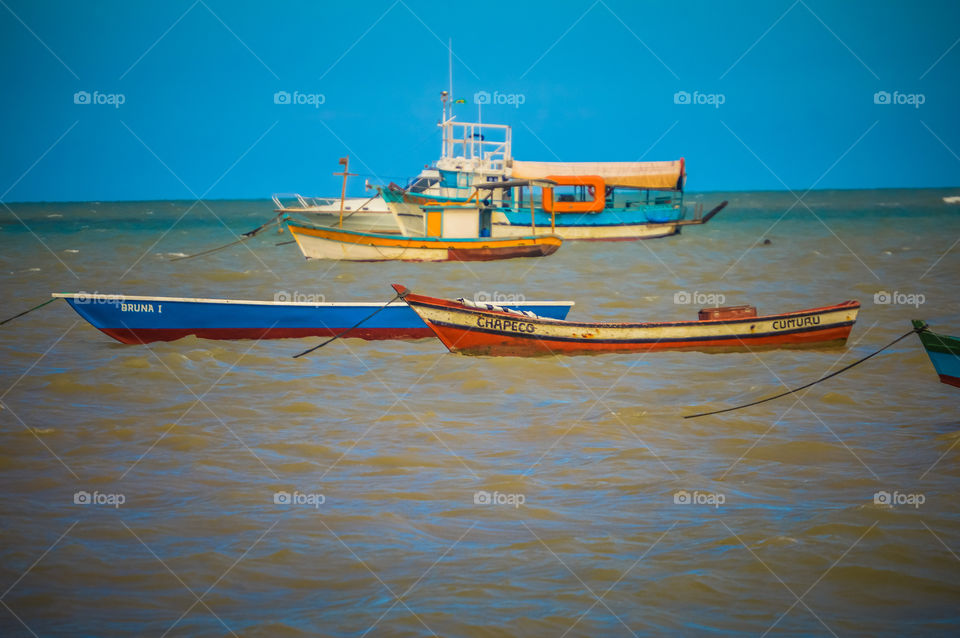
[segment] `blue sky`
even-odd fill
[[[563,161],[686,159],[690,191],[960,186],[960,86],[960,5],[955,2],[843,2],[778,0],[723,2],[457,2],[375,1],[367,3],[179,1],[156,3],[5,0],[0,12],[3,100],[0,201],[265,198],[277,190],[324,196],[338,191],[337,158],[350,154],[352,171],[364,174],[350,185],[352,194],[363,194],[363,179],[401,182],[439,154],[439,92],[447,86],[447,39],[453,38],[455,94],[468,102],[457,111],[459,120],[475,119],[474,93],[484,90],[516,103],[484,106],[482,120],[513,125],[516,158]],[[277,91],[297,92],[308,104],[275,104]]]

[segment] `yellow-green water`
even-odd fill
[[[725,304],[751,303],[769,313],[858,299],[864,304],[847,348],[736,354],[666,353],[525,359],[472,358],[448,354],[439,342],[336,342],[303,359],[290,358],[317,339],[221,342],[190,339],[139,347],[112,342],[59,301],[0,328],[0,553],[0,635],[47,635],[468,636],[732,635],[736,634],[955,635],[960,597],[960,506],[957,501],[960,391],[939,383],[916,337],[802,395],[727,414],[686,421],[682,415],[747,402],[804,383],[867,354],[910,329],[910,318],[943,319],[934,327],[960,335],[957,305],[960,209],[941,202],[948,191],[815,192],[777,222],[794,198],[780,193],[727,193],[731,205],[715,221],[672,238],[638,243],[569,243],[549,258],[474,264],[362,264],[305,262],[286,234],[262,234],[244,246],[196,260],[166,260],[234,239],[205,206],[197,206],[170,230],[190,202],[22,204],[0,217],[0,272],[4,318],[62,291],[271,299],[280,291],[341,300],[388,301],[393,281],[434,295],[576,300],[570,318],[648,320],[693,319],[699,305],[674,303],[677,293],[724,296]],[[249,231],[271,215],[266,202],[209,202],[210,208],[237,232]],[[873,303],[878,291],[925,296],[922,306]],[[893,507],[874,504],[878,490],[906,501]],[[78,491],[107,502],[75,505]],[[302,503],[274,503],[278,491]],[[503,503],[476,503],[477,491]]]

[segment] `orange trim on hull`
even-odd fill
[[[552,247],[554,252],[562,243],[562,238],[550,235],[546,235],[528,238],[524,237],[484,238],[480,240],[462,240],[452,239],[446,240],[429,237],[386,237],[370,233],[359,233],[299,226],[287,223],[292,233],[334,241],[396,248],[427,248],[457,250],[499,249],[532,246]]]

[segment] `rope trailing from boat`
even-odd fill
[[[342,337],[356,328],[380,312],[396,300],[402,297],[400,293],[399,293],[392,298],[392,299],[369,315],[349,328],[339,333],[322,343],[318,345],[292,356],[294,358],[298,358],[310,353]]]
[[[722,413],[738,410],[771,401],[795,393],[838,375],[862,363],[886,350],[902,340],[915,333],[919,333],[927,330],[928,326],[925,322],[921,327],[915,328],[904,334],[878,350],[834,372],[824,376],[817,380],[779,394],[739,406],[707,412],[684,416],[685,419],[695,418]]]
[[[3,325],[15,319],[23,316],[31,312],[49,304],[58,299],[55,297],[44,302],[25,311],[8,318],[2,321],[0,321],[0,325]]]
[[[282,223],[285,215],[281,214],[274,219],[252,230],[242,234],[240,238],[227,244],[211,249],[190,255],[175,257],[169,261],[176,261],[190,259],[211,254],[238,244],[243,242],[255,236],[264,229],[276,224]]]
[[[365,206],[374,199],[379,196],[379,192],[374,195],[360,205],[347,215],[343,217],[344,221],[348,219],[356,213],[361,211],[363,206]]]

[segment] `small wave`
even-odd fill
[[[45,217],[50,218],[62,218],[63,216],[62,214],[52,213],[54,214],[49,214]]]
[[[81,251],[78,249],[65,249],[64,252],[74,254],[78,253]]]
[[[177,252],[171,252],[167,253],[156,253],[156,255],[161,257],[168,258],[183,257],[187,257],[188,255],[187,253]]]
[[[828,404],[837,405],[858,406],[862,404],[862,402],[851,396],[846,394],[835,392],[828,392],[822,396],[821,401]]]

